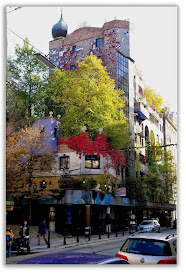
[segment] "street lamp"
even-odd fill
[[[41,55],[40,53],[36,53],[35,55],[38,60],[39,60],[44,64],[51,69],[55,69],[56,67],[56,65],[52,62],[45,56]]]

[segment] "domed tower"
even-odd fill
[[[66,37],[68,28],[67,24],[64,22],[63,18],[62,9],[61,12],[61,17],[59,21],[52,27],[52,35],[54,40],[62,37]]]

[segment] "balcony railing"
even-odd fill
[[[135,102],[134,105],[134,113],[136,113],[138,118],[142,120],[149,119],[149,113],[148,111],[141,102]]]

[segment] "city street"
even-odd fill
[[[32,253],[28,255],[22,255],[18,256],[14,254],[9,258],[7,260],[7,264],[87,264],[96,263],[111,257],[115,257],[116,254],[128,236],[121,236],[121,235],[115,238],[93,241],[87,241],[86,244],[82,244],[71,246],[64,248],[62,246],[57,249],[49,249],[41,253]],[[165,232],[168,234],[172,233],[176,233],[176,229],[164,229],[160,232]]]

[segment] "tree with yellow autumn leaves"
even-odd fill
[[[13,136],[7,137],[6,142],[6,183],[7,197],[13,196],[15,198],[24,198],[28,199],[31,209],[31,201],[34,199],[44,199],[48,198],[50,194],[50,190],[46,188],[45,183],[39,186],[33,183],[34,174],[40,174],[45,171],[50,171],[54,160],[55,154],[51,147],[49,138],[40,130],[38,126],[32,126],[34,127],[22,129],[18,134]]]

